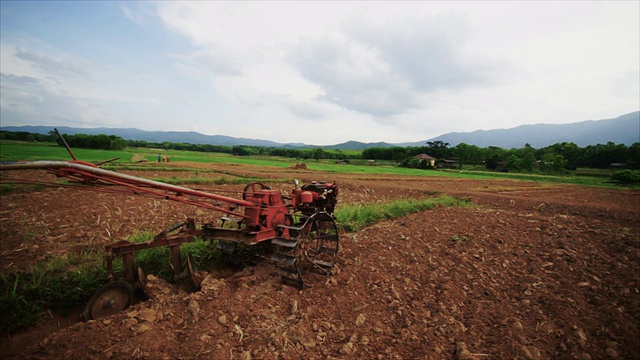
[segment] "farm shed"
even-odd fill
[[[436,161],[436,166],[437,168],[456,169],[460,168],[460,164],[458,160],[452,159],[443,159],[445,160],[440,160]]]
[[[436,166],[435,165],[436,159],[424,153],[422,153],[415,156],[414,157],[420,160],[424,160],[427,161],[428,165],[432,167]]]

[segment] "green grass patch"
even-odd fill
[[[603,177],[607,178],[611,176],[612,172],[610,169],[603,169],[581,168],[577,168],[573,173],[577,176]]]
[[[210,185],[237,184],[241,184],[253,181],[241,178],[229,178],[222,176],[224,177],[212,178],[204,178],[200,177],[194,178],[181,178],[177,177],[165,178],[150,178],[152,180],[169,184],[176,185]]]
[[[426,170],[395,167],[393,163],[381,161],[369,166],[364,159],[350,159],[348,164],[336,164],[335,160],[325,160],[297,159],[269,156],[235,156],[230,154],[175,150],[162,151],[163,155],[168,156],[172,162],[190,162],[214,164],[232,164],[287,168],[293,163],[304,162],[309,170],[333,173],[346,173],[372,175],[385,175],[430,176],[483,180],[488,179],[505,179],[557,183],[564,183],[588,186],[619,188],[624,186],[613,182],[606,175],[610,170],[580,169],[571,174],[557,175],[525,174],[484,171],[478,168],[461,170]],[[214,170],[193,169],[181,166],[178,168],[156,162],[158,150],[146,148],[126,148],[122,150],[73,149],[78,159],[94,162],[120,157],[120,160],[108,164],[104,168],[116,170],[146,170],[215,172]],[[35,160],[69,160],[70,156],[64,148],[54,143],[34,143],[0,140],[0,161]],[[151,162],[132,165],[131,160],[134,155],[142,156]]]
[[[16,190],[16,185],[12,184],[0,184],[0,194],[5,194],[13,192],[17,191]]]
[[[140,168],[153,169],[168,169],[172,166],[164,166],[156,162],[158,151],[153,149],[128,147],[122,150],[76,149],[72,149],[77,159],[92,162],[99,162],[118,157],[118,161],[109,163],[109,169],[118,166],[127,166],[131,170],[140,170]],[[162,156],[167,156],[171,162],[191,162],[217,164],[215,163],[250,165],[267,166],[283,168],[289,167],[292,163],[299,162],[295,159],[269,156],[235,156],[230,154],[179,150],[161,151]],[[65,148],[53,143],[32,143],[4,140],[0,140],[0,161],[18,161],[55,160],[72,160]],[[131,160],[134,155],[142,156],[150,162],[142,163],[136,166],[131,166]]]
[[[163,278],[168,281],[172,281],[174,275],[174,271],[172,267],[172,259],[169,246],[161,247],[137,251],[135,258],[136,265],[142,268],[146,274],[153,274]],[[202,269],[210,269],[221,265],[221,252],[217,247],[215,241],[203,240],[197,237],[193,242],[183,243],[180,249],[183,267],[186,267],[186,260],[187,256],[191,256],[195,261],[198,267]],[[145,242],[152,240],[156,234],[149,232],[138,232],[129,237],[128,241],[136,243]]]
[[[612,182],[608,177],[588,175],[578,175],[574,174],[558,175],[537,174],[515,173],[510,173],[483,171],[470,171],[448,170],[437,170],[436,172],[442,176],[457,178],[463,178],[483,180],[490,179],[518,180],[523,181],[528,181],[550,183],[557,183],[599,187],[612,188],[621,188],[621,186]],[[596,172],[600,174],[603,172]]]
[[[103,264],[105,254],[101,251],[91,251],[80,254],[56,258],[17,272],[5,272],[0,275],[0,334],[8,335],[33,326],[46,317],[48,309],[62,312],[85,304],[96,291],[107,283],[107,274]],[[135,262],[148,274],[154,274],[172,282],[174,272],[171,265],[171,256],[169,247],[160,247],[136,252]],[[186,256],[191,255],[200,269],[208,269],[221,265],[221,253],[214,242],[197,239],[193,242],[181,245],[182,263],[186,265]],[[150,232],[134,233],[128,240],[132,242],[145,242],[153,239],[154,234]],[[118,257],[114,262],[114,277],[119,278],[123,273],[122,262]]]
[[[256,181],[273,183],[271,182],[293,182],[293,179],[276,179],[278,180],[271,179],[249,178],[231,178],[223,176],[216,178],[181,178],[177,177],[165,178],[152,178],[152,180],[174,185],[222,185],[229,184],[233,185],[240,184],[245,184]]]
[[[0,195],[12,193],[27,193],[41,191],[46,185],[36,184],[2,183],[0,186]]]
[[[30,143],[2,140],[0,142],[0,160],[5,161],[15,161],[22,160],[26,161],[49,160],[71,160],[71,157],[65,148],[53,143]],[[123,161],[129,161],[134,153],[133,149],[127,148],[123,150],[74,149],[72,150],[78,160],[93,162],[103,161],[118,157]]]
[[[106,283],[106,271],[102,266],[102,255],[94,252],[87,252],[82,254],[56,258],[44,263],[39,264],[19,272],[2,273],[0,277],[0,286],[2,290],[0,297],[0,333],[4,335],[13,333],[34,325],[45,317],[47,309],[61,311],[82,305],[90,298],[93,293]]]
[[[214,169],[196,169],[188,167],[162,166],[161,163],[146,163],[134,165],[122,164],[116,164],[110,163],[101,167],[104,168],[102,169],[113,171],[127,170],[132,171],[151,171],[174,172],[185,172],[190,171],[200,173],[222,173]]]
[[[397,200],[391,203],[342,206],[335,210],[335,214],[338,225],[342,230],[356,232],[366,227],[374,224],[380,221],[398,218],[409,214],[432,209],[439,207],[451,207],[470,206],[470,200],[446,196],[426,199],[405,199]]]

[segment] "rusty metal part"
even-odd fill
[[[119,312],[129,307],[133,301],[134,293],[134,288],[130,283],[123,281],[113,281],[104,286],[95,293],[89,301],[81,317],[86,321],[93,319],[97,319],[109,316]]]
[[[300,223],[295,225],[281,225],[282,234],[271,241],[275,248],[271,258],[282,273],[282,279],[284,283],[296,286],[301,289],[313,286],[317,279],[330,274],[335,265],[339,248],[339,239],[337,227],[332,216],[324,212],[317,212]]]
[[[57,135],[62,142],[65,148],[66,148],[73,160],[77,160],[73,152],[62,135],[57,129],[58,128],[54,128],[54,130]]]
[[[169,247],[174,275],[174,280],[189,279],[198,287],[198,277],[194,260],[187,257],[187,268],[183,270],[180,248],[183,243],[193,241],[197,237],[207,240],[216,240],[252,246],[269,240],[275,249],[272,259],[285,274],[283,280],[302,288],[310,286],[316,277],[330,274],[336,263],[339,237],[333,214],[337,202],[338,186],[334,183],[316,182],[298,187],[298,182],[289,197],[284,197],[282,193],[260,182],[249,183],[243,190],[241,199],[211,193],[124,174],[99,168],[96,164],[77,160],[65,140],[59,136],[74,161],[37,161],[0,164],[0,171],[41,169],[91,189],[104,189],[111,191],[115,187],[136,195],[145,195],[178,202],[223,213],[221,225],[205,224],[198,227],[193,219],[177,224],[155,236],[153,240],[137,243],[122,240],[105,246],[107,274],[109,283],[94,295],[85,312],[87,319],[103,316],[125,309],[131,301],[133,285],[137,283],[144,291],[146,277],[143,271],[135,266],[135,255],[137,251],[164,246]],[[113,270],[113,260],[118,257],[122,259],[124,271],[124,282],[115,280]],[[28,180],[27,183],[41,182]],[[234,227],[225,226],[225,222]],[[115,160],[111,159],[100,164]]]
[[[104,185],[109,184],[118,185],[132,190],[134,194],[149,194],[162,198],[239,216],[246,217],[244,214],[232,211],[212,205],[203,200],[213,200],[240,206],[257,207],[255,203],[178,186],[98,168],[94,164],[78,161],[31,161],[0,165],[0,171],[36,169],[43,169],[51,172],[58,176],[77,180],[89,185]],[[184,196],[190,196],[200,200],[190,200]]]
[[[175,225],[168,231],[164,231],[155,236],[153,240],[139,243],[135,243],[124,240],[119,241],[105,246],[106,252],[106,263],[108,278],[109,282],[114,280],[113,269],[113,261],[118,255],[122,258],[124,274],[124,279],[130,283],[135,283],[136,279],[136,268],[134,260],[136,251],[164,246],[169,247],[172,256],[171,261],[174,271],[175,277],[179,276],[182,272],[180,249],[181,243],[193,241],[195,230],[195,223],[192,218],[186,222]],[[180,229],[178,233],[171,235],[167,234]]]
[[[115,157],[110,159],[94,163],[98,166],[102,165],[115,161],[119,160],[121,158],[119,157]]]
[[[243,190],[242,195],[242,199],[246,201],[248,196],[253,197],[254,197],[256,192],[259,190],[268,190],[272,189],[268,186],[260,182],[251,182],[247,184]]]
[[[296,259],[295,270],[301,272],[307,272],[313,267],[319,270],[329,270],[334,266],[337,252],[337,230],[331,214],[335,207],[338,190],[335,183],[314,182],[293,190],[290,205],[286,204],[280,191],[271,189],[262,183],[258,182],[248,183],[243,192],[243,200],[146,179],[102,169],[92,164],[76,160],[74,161],[35,161],[0,165],[0,170],[44,169],[60,177],[66,177],[91,186],[116,185],[126,188],[134,194],[146,194],[224,213],[223,224],[225,219],[235,218],[238,227],[234,229],[205,224],[196,230],[195,220],[191,219],[157,235],[152,241],[137,243],[122,240],[106,246],[109,281],[114,281],[112,261],[116,256],[121,257],[124,265],[124,279],[133,284],[136,280],[136,270],[134,259],[136,251],[163,246],[169,246],[172,257],[172,264],[176,277],[182,274],[180,247],[181,243],[193,241],[195,235],[207,240],[221,240],[252,245],[272,239],[275,243],[291,241],[285,237],[278,237],[278,232],[286,234],[296,233],[299,239],[294,239],[296,245],[285,251],[281,251],[280,255],[292,256]],[[296,213],[307,220],[305,224],[291,225],[290,216]],[[319,231],[324,231],[324,227],[332,228],[332,233],[323,238],[313,235]],[[288,257],[282,263],[291,268]],[[322,252],[329,253],[331,259],[327,260]],[[218,203],[227,203],[230,207],[221,207]],[[280,244],[278,249],[284,250],[288,247]],[[302,283],[302,276],[299,272],[297,277]],[[244,213],[236,210],[243,207]],[[290,250],[295,250],[296,254],[292,255]],[[181,231],[171,235],[176,229]],[[331,244],[329,248],[322,244]]]
[[[137,287],[145,294],[143,295],[148,296],[146,292],[146,288],[147,280],[146,274],[142,268],[138,266],[137,271],[138,278]]]
[[[190,254],[188,257],[187,255],[187,269],[189,276],[189,278],[194,288],[195,289],[200,290],[203,279],[202,275],[200,275],[197,265],[195,261]]]

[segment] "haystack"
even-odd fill
[[[131,162],[136,163],[144,162],[148,162],[148,161],[143,155],[139,154],[134,154],[131,159]]]

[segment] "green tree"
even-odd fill
[[[533,171],[536,166],[537,161],[535,158],[533,149],[530,147],[525,147],[523,151],[523,154],[521,158],[521,171],[525,171],[529,172]]]
[[[317,161],[320,159],[324,159],[326,157],[325,152],[322,148],[315,148],[311,150],[311,157]]]
[[[400,161],[411,155],[418,155],[416,154],[411,154],[411,148],[397,147],[390,147],[386,148],[370,148],[363,150],[361,157],[364,159],[387,160],[391,160]]]
[[[540,167],[543,172],[548,173],[559,173],[564,171],[567,166],[568,161],[560,154],[552,153],[546,153],[542,158],[540,163]]]
[[[613,163],[622,163],[626,161],[629,155],[628,148],[623,144],[616,144],[612,142],[608,142],[607,144],[588,145],[585,149],[586,166],[594,168],[608,168]]]
[[[486,168],[490,170],[495,170],[500,162],[505,160],[507,156],[507,153],[503,148],[492,146],[483,149],[483,156]]]
[[[629,147],[629,152],[627,160],[627,165],[629,168],[638,169],[640,168],[640,142],[636,142]]]
[[[472,164],[476,165],[481,163],[482,159],[482,150],[478,146],[474,145],[469,145],[465,143],[460,143],[452,149],[453,155],[459,159],[460,164]]]
[[[240,156],[244,156],[248,155],[247,152],[244,147],[240,146],[235,146],[232,148],[233,154],[233,155]]]
[[[614,172],[611,176],[611,180],[618,183],[623,184],[640,184],[640,171],[636,170],[625,169],[625,170],[618,171]]]
[[[521,171],[523,168],[523,166],[521,158],[514,154],[511,154],[507,159],[505,163],[505,168],[509,171]]]
[[[567,163],[566,168],[570,170],[574,170],[583,165],[583,150],[574,143],[570,142],[564,142],[559,144],[558,143],[554,152],[559,155],[563,156]]]
[[[449,157],[451,151],[449,147],[449,143],[438,140],[432,141],[427,142],[427,149],[426,153],[431,156],[437,159],[443,159]]]

